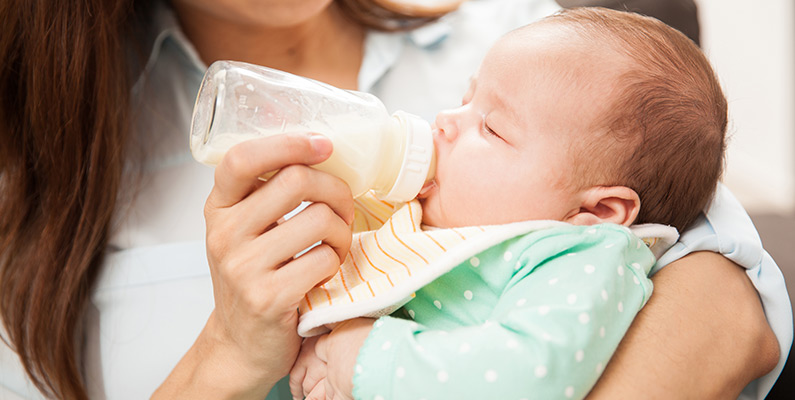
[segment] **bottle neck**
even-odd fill
[[[435,152],[430,124],[418,117],[398,110],[393,116],[391,140],[385,140],[386,150],[382,154],[386,155],[382,168],[391,171],[380,174],[385,178],[382,190],[376,189],[376,193],[385,201],[404,202],[412,200],[420,191],[426,182],[434,176],[435,170]],[[390,177],[394,174],[394,178]]]

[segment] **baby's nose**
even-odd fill
[[[456,114],[452,109],[438,113],[435,120],[435,124],[437,132],[436,138],[440,140],[453,141],[456,139],[458,132],[458,128],[456,120]]]

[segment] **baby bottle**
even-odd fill
[[[209,165],[217,165],[227,150],[235,144],[254,138],[290,132],[315,132],[327,137],[333,142],[333,153],[327,160],[312,167],[335,175],[348,183],[354,198],[372,189],[384,201],[403,202],[413,199],[434,173],[435,154],[430,125],[419,117],[400,111],[390,115],[379,99],[367,93],[344,90],[316,81],[265,67],[234,61],[217,61],[210,66],[203,79],[193,112],[190,145],[194,159]]]

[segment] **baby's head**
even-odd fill
[[[435,135],[438,160],[436,186],[422,196],[425,224],[445,227],[504,223],[533,219],[554,219],[581,225],[608,222],[623,224],[654,222],[675,226],[681,230],[691,224],[710,199],[723,167],[724,138],[727,122],[726,101],[712,69],[700,50],[686,36],[654,19],[628,13],[594,8],[568,10],[510,33],[498,41],[487,54],[460,107],[437,115]]]

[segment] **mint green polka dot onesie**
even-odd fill
[[[594,385],[633,319],[651,294],[652,286],[647,274],[656,260],[647,246],[624,227],[611,224],[592,226],[560,226],[533,232],[506,241],[478,254],[416,292],[416,297],[391,316],[380,318],[359,353],[354,378],[354,398],[363,400],[380,399],[560,399],[583,398]]]

